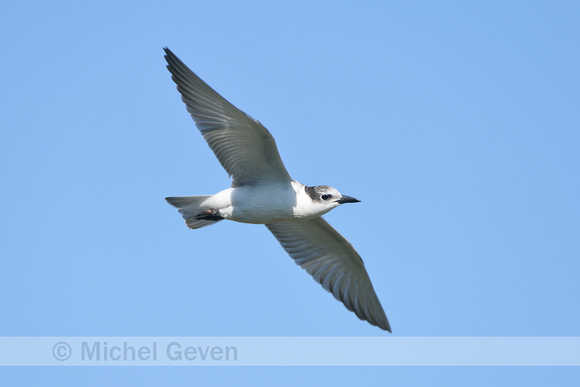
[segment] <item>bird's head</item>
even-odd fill
[[[324,185],[320,185],[318,186],[310,187],[306,186],[305,190],[307,194],[311,199],[313,203],[318,207],[324,208],[327,212],[336,207],[342,204],[347,203],[355,203],[361,201],[349,196],[343,195],[336,189],[332,187]]]

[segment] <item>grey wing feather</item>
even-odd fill
[[[203,136],[223,167],[233,179],[232,186],[238,186],[248,184],[258,184],[264,182],[287,182],[292,180],[283,164],[273,137],[263,125],[238,109],[221,96],[189,69],[186,65],[169,50],[165,47],[167,66],[187,108]]]
[[[384,330],[391,332],[390,325],[378,298],[374,290],[361,258],[351,244],[322,218],[318,217],[307,221],[302,221],[265,224],[289,255],[319,283],[337,299],[343,303],[348,310],[352,311],[361,319]]]

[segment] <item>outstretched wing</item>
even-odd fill
[[[232,186],[250,185],[268,182],[287,182],[291,179],[280,157],[274,138],[266,128],[256,120],[238,109],[221,96],[196,75],[178,58],[169,49],[164,48],[169,69],[185,104],[196,125],[224,168],[233,179]]]
[[[322,218],[318,217],[307,221],[302,221],[265,224],[289,255],[319,283],[337,299],[342,302],[348,310],[352,311],[361,319],[390,332],[391,328],[383,309],[374,290],[361,258],[351,244]]]

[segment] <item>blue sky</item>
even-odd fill
[[[571,1],[537,2],[296,2],[169,1],[165,2],[52,2],[22,1],[1,5],[3,46],[2,77],[1,205],[0,336],[383,336],[384,332],[358,320],[292,262],[265,227],[224,222],[196,232],[185,227],[178,213],[162,199],[167,196],[216,193],[231,183],[186,112],[164,63],[162,47],[166,46],[228,100],[263,123],[272,132],[291,176],[307,185],[328,184],[363,201],[329,213],[326,219],[352,242],[362,256],[396,336],[580,336],[580,248],[580,114],[580,4]],[[87,384],[200,385],[241,383],[290,385],[366,383],[372,385],[461,385],[473,377],[471,385],[507,384],[516,385],[570,384],[580,376],[576,368],[134,368],[4,368],[7,385],[66,385],[82,378]]]

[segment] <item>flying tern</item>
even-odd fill
[[[176,197],[166,197],[167,202],[178,208],[189,228],[196,229],[215,224],[225,219],[243,223],[264,224],[277,239],[288,254],[320,284],[359,318],[390,332],[391,328],[360,256],[349,242],[323,219],[321,216],[345,203],[356,203],[360,200],[342,194],[336,189],[326,185],[306,186],[291,178],[281,159],[273,136],[261,123],[235,107],[210,87],[169,50],[165,48],[167,67],[187,109],[205,140],[232,179],[231,187],[212,195]]]

